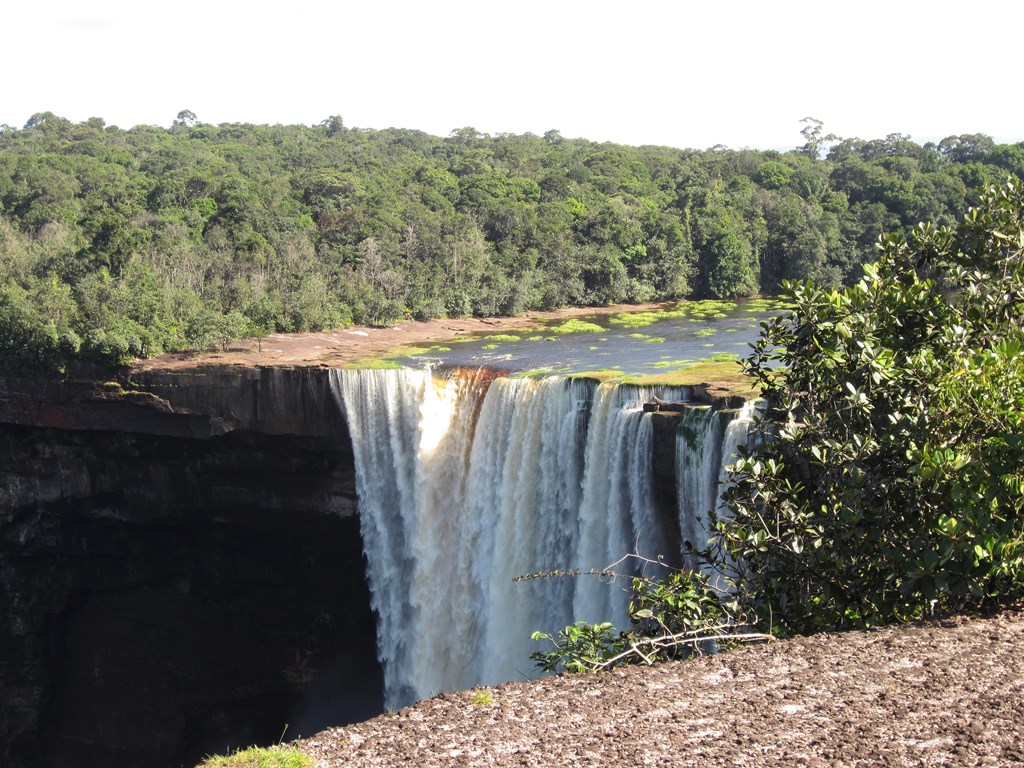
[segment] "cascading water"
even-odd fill
[[[331,371],[333,389],[344,410],[353,441],[361,521],[373,607],[378,616],[378,652],[384,669],[386,707],[397,707],[439,691],[472,687],[531,675],[532,630],[556,630],[578,619],[627,625],[625,584],[610,585],[593,576],[539,578],[513,583],[513,577],[558,568],[601,569],[632,551],[674,566],[681,564],[674,521],[657,511],[652,492],[652,423],[641,404],[653,396],[684,401],[689,393],[679,388],[643,388],[559,377],[510,379],[461,370],[436,379],[429,371],[399,370]],[[698,463],[709,462],[702,498],[714,503],[718,466],[712,449]]]
[[[685,555],[686,565],[692,569],[700,566],[699,560],[692,554],[692,550],[701,550],[707,546],[710,523],[708,513],[715,508],[718,475],[721,464],[721,446],[722,422],[718,413],[707,407],[686,409],[681,414],[676,437],[676,484],[681,536]]]
[[[577,565],[602,568],[633,552],[650,559],[665,558],[669,565],[679,565],[679,553],[669,551],[664,533],[665,523],[658,519],[652,492],[652,433],[651,416],[643,411],[642,404],[656,394],[676,400],[685,399],[689,393],[680,391],[661,392],[633,387],[607,384],[597,388],[588,434],[582,499],[579,511],[579,538],[577,550]],[[610,588],[599,579],[585,578],[576,584],[573,612],[575,619],[591,622],[610,621],[623,629],[627,624],[628,593],[622,588]]]
[[[687,409],[682,413],[677,431],[676,456],[677,493],[680,527],[687,566],[692,569],[701,568],[707,570],[705,563],[691,552],[707,549],[711,531],[710,510],[722,511],[723,495],[728,481],[728,468],[739,458],[739,448],[750,443],[757,405],[756,401],[749,401],[736,411],[714,411],[709,407]]]

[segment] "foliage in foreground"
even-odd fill
[[[272,747],[252,747],[240,750],[225,756],[213,756],[205,759],[197,768],[310,768],[313,763],[312,759],[293,746],[279,745]]]
[[[727,604],[700,572],[674,571],[667,577],[661,580],[641,575],[630,579],[632,600],[627,611],[633,628],[620,632],[610,622],[588,623],[580,620],[554,635],[542,632],[533,633],[532,640],[546,642],[551,648],[533,652],[530,656],[539,670],[546,672],[566,671],[579,673],[605,670],[629,664],[652,664],[656,662],[683,659],[709,648],[769,639],[766,635],[738,630],[745,623],[736,619],[735,604]],[[606,570],[595,574],[615,580],[622,578],[621,574]]]
[[[736,581],[756,612],[798,632],[866,626],[1007,601],[1024,595],[1024,240],[1024,192],[1018,185],[990,190],[957,228],[918,227],[909,238],[883,237],[881,258],[854,287],[829,292],[809,282],[786,285],[793,312],[768,324],[745,368],[759,379],[767,407],[760,447],[737,463],[726,498],[732,514],[718,523],[721,548],[741,565]]]

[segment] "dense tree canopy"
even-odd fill
[[[871,141],[823,136],[816,120],[804,132],[809,144],[792,152],[621,146],[566,138],[557,133],[487,136],[467,126],[442,139],[412,130],[349,129],[337,115],[316,126],[208,125],[184,109],[168,130],[144,125],[123,131],[96,118],[76,124],[50,113],[34,114],[23,129],[0,128],[0,355],[6,367],[62,368],[75,357],[111,362],[178,349],[211,347],[242,335],[320,329],[355,322],[383,324],[402,318],[516,313],[533,308],[774,292],[784,278],[813,278],[825,285],[843,284],[875,257],[876,240],[885,231],[907,232],[922,219],[944,224],[976,199],[978,185],[1024,172],[1024,145],[997,145],[984,135],[964,135],[921,146],[898,134]]]

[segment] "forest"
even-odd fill
[[[349,128],[335,115],[316,125],[205,124],[186,109],[169,127],[139,126],[124,130],[95,117],[78,124],[48,112],[36,114],[21,129],[0,125],[0,368],[66,373],[78,360],[114,365],[168,351],[213,349],[240,338],[359,324],[382,325],[409,318],[509,315],[533,309],[776,293],[784,280],[810,278],[825,287],[851,285],[875,258],[882,233],[908,233],[921,221],[953,225],[988,185],[1024,175],[1024,143],[1000,145],[984,134],[961,135],[922,145],[899,133],[873,140],[834,137],[818,119],[806,118],[799,148],[786,152],[716,147],[704,150],[628,146],[563,137],[558,133],[485,135],[468,126],[440,138],[415,130]]]

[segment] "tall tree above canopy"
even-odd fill
[[[808,116],[799,121],[804,125],[800,132],[806,142],[799,150],[813,160],[819,159],[826,145],[841,140],[832,133],[824,134],[824,123],[819,119]]]

